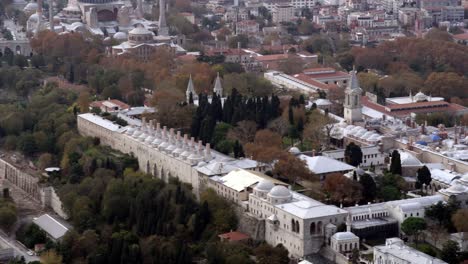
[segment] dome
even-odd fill
[[[85,25],[81,22],[75,22],[71,24],[70,27],[75,28],[81,27]]]
[[[137,129],[133,134],[132,137],[137,138],[142,132],[141,131]]]
[[[347,240],[356,239],[358,238],[354,233],[350,232],[337,232],[332,236],[338,240]]]
[[[441,140],[441,137],[436,134],[434,134],[430,136],[432,141],[437,141]]]
[[[456,181],[455,184],[450,187],[446,189],[446,191],[454,194],[457,194],[465,192],[465,188],[459,184],[458,185],[458,181]]]
[[[461,181],[468,183],[468,173],[467,173],[462,177]]]
[[[268,192],[273,188],[275,187],[273,183],[271,181],[265,180],[261,180],[254,188],[254,189],[259,191]]]
[[[154,137],[150,135],[151,136],[149,136],[145,139],[145,143],[151,144],[154,140]]]
[[[284,186],[280,185],[273,187],[268,194],[269,196],[277,198],[286,198],[291,197],[291,193],[290,193],[289,189]]]
[[[114,34],[113,37],[114,39],[119,40],[127,40],[127,35],[123,32],[118,32]]]
[[[404,166],[422,166],[422,163],[415,157],[407,152],[402,152],[404,151],[400,152],[401,165]]]
[[[295,154],[299,154],[300,152],[300,150],[296,147],[291,147],[289,150],[290,153]]]
[[[427,96],[421,92],[418,92],[414,97],[415,101],[418,102],[426,101],[427,100]]]
[[[131,135],[135,130],[135,128],[131,126],[127,129],[126,133],[127,135]]]
[[[143,27],[139,26],[141,27],[137,27],[133,29],[129,32],[129,34],[134,35],[145,35],[152,34],[152,32],[148,30]]]
[[[33,2],[28,3],[24,8],[23,11],[27,13],[30,12],[28,13],[34,12],[36,11],[38,7],[37,3]]]
[[[207,165],[207,163],[202,161],[198,163],[198,167],[202,167]]]

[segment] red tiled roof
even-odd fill
[[[269,55],[259,56],[255,57],[255,60],[261,62],[273,61],[280,60],[284,60],[288,58],[288,54],[271,54],[273,55]]]
[[[250,238],[248,235],[237,231],[233,231],[231,232],[230,232],[218,235],[219,238],[228,240],[229,241],[240,241],[245,240]]]
[[[468,33],[461,33],[463,34],[459,34],[453,35],[453,38],[459,40],[468,40]]]
[[[443,112],[455,112],[465,110],[466,108],[460,105],[446,102],[445,101],[427,102],[421,102],[406,104],[402,104],[396,105],[394,104],[385,106],[371,102],[367,96],[362,96],[361,101],[362,105],[391,116],[405,116],[411,113],[420,113]]]
[[[318,88],[324,90],[329,90],[333,89],[337,87],[337,85],[333,84],[326,84],[319,81],[313,79],[309,76],[303,73],[302,73],[292,76],[300,80]]]
[[[127,109],[131,107],[127,104],[119,100],[115,99],[108,99],[110,100],[97,101],[91,102],[90,105],[92,107],[103,107],[105,102],[110,102],[116,105],[121,109]]]

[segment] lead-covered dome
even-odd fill
[[[265,180],[261,180],[254,188],[255,190],[265,192],[269,192],[273,187],[274,189],[274,185],[271,181]]]
[[[284,186],[280,185],[273,187],[268,194],[268,196],[275,198],[279,198],[284,199],[282,198],[287,198],[291,197],[291,193],[290,193],[289,189]]]

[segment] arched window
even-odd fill
[[[296,232],[299,233],[300,231],[300,226],[298,221],[296,221]]]
[[[317,231],[315,232],[322,234],[322,221],[319,221],[317,227]]]
[[[315,222],[312,222],[310,226],[310,234],[314,234],[316,231],[315,232],[316,226]]]
[[[291,223],[292,232],[295,232],[296,229],[295,222],[292,218]]]

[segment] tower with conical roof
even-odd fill
[[[221,79],[218,71],[217,76],[215,82],[214,88],[213,91],[214,93],[221,97],[223,96],[223,88],[221,83]]]
[[[192,98],[193,100],[197,100],[198,99],[198,95],[196,93],[192,79],[192,78],[191,74],[189,80],[187,87],[186,93],[186,97],[188,104],[190,101],[190,94],[192,94]]]
[[[166,5],[165,0],[160,0],[159,3],[159,24],[158,35],[161,36],[167,36],[169,35],[169,31],[167,26],[165,14],[166,9]]]
[[[344,114],[344,118],[349,124],[353,124],[355,122],[362,120],[362,110],[361,99],[362,89],[360,88],[358,80],[356,75],[356,71],[354,68],[351,72],[351,77],[347,87],[345,90]]]

